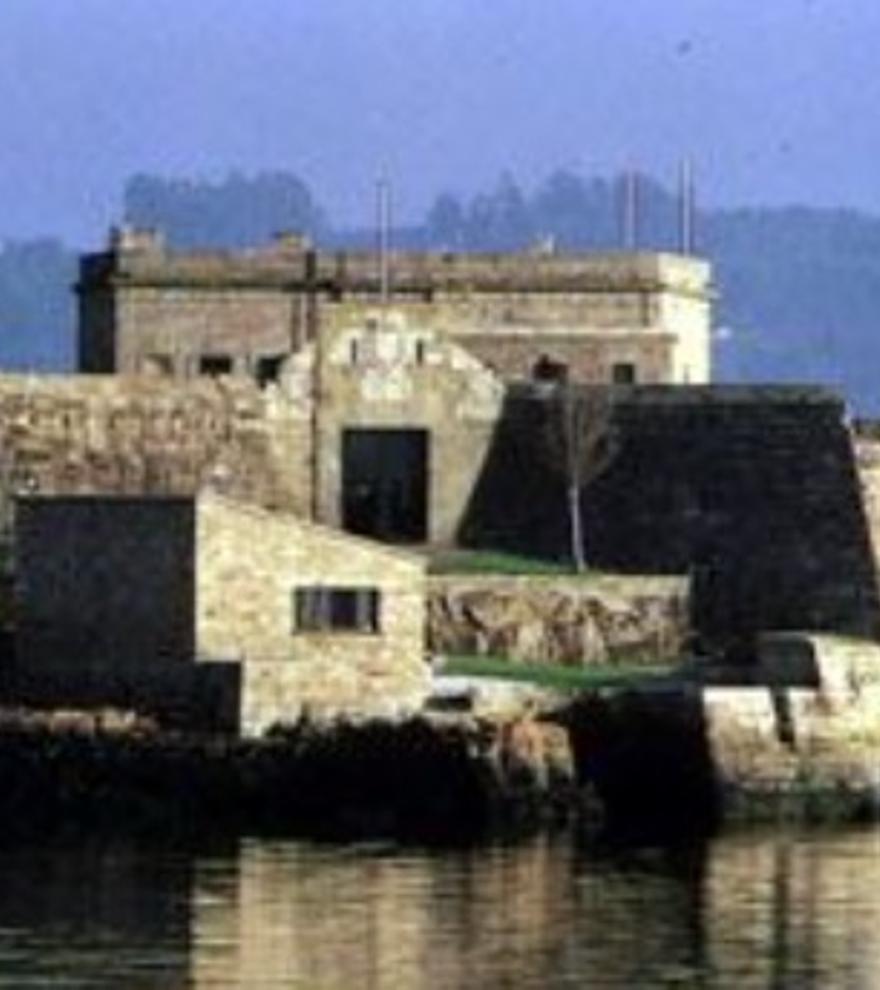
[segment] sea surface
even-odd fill
[[[372,988],[618,988],[673,987],[822,990],[880,988],[880,831],[776,831],[729,834],[700,846],[611,850],[560,838],[455,850],[415,849],[382,844],[320,845],[299,841],[241,838],[183,851],[167,843],[76,839],[0,848],[0,987],[104,988],[277,987],[325,990]]]

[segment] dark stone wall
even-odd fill
[[[16,650],[21,668],[48,676],[55,670],[65,673],[75,666],[102,676],[108,670],[150,670],[156,666],[188,664],[195,653],[194,607],[195,595],[194,558],[195,523],[192,499],[49,498],[32,497],[19,500],[16,512],[16,555],[18,622]]]
[[[583,494],[586,556],[593,567],[628,572],[686,573],[692,576],[695,629],[709,644],[747,643],[754,630],[773,628],[812,628],[877,636],[880,629],[874,559],[857,476],[852,441],[839,398],[826,390],[794,387],[680,386],[609,390],[618,452],[608,468]],[[459,534],[460,543],[563,558],[568,555],[568,526],[563,469],[549,452],[548,425],[557,413],[549,390],[513,390]]]

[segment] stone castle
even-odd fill
[[[875,477],[872,440],[855,438],[839,398],[819,388],[712,386],[710,360],[711,272],[703,259],[655,253],[473,255],[330,253],[288,236],[265,248],[232,254],[174,253],[156,235],[122,230],[113,235],[108,250],[84,257],[78,286],[80,370],[75,376],[0,376],[0,491],[15,493],[191,494],[205,488],[382,540],[411,544],[488,546],[559,556],[567,553],[562,479],[544,455],[544,428],[553,382],[606,386],[622,436],[619,455],[585,498],[588,558],[596,565],[622,571],[691,575],[696,589],[698,625],[721,637],[756,628],[824,628],[876,635],[880,629],[874,546]]]
[[[709,379],[710,284],[708,264],[697,259],[655,254],[583,255],[450,255],[396,254],[383,266],[374,254],[317,252],[297,237],[281,238],[268,248],[239,254],[172,253],[155,234],[121,232],[114,235],[108,251],[84,258],[79,286],[81,371],[138,377],[140,394],[178,394],[186,407],[211,392],[234,410],[250,404],[249,431],[260,432],[270,469],[243,471],[242,455],[210,466],[235,491],[243,484],[252,498],[254,479],[264,473],[262,501],[289,508],[323,522],[385,539],[436,544],[454,543],[511,383],[547,379],[627,384],[705,382]],[[187,426],[186,435],[215,435],[210,424]],[[244,425],[233,411],[229,433]],[[226,420],[231,410],[220,408],[214,418]]]
[[[271,246],[241,253],[172,253],[156,233],[123,230],[112,233],[109,250],[83,258],[80,283],[80,370],[101,373],[153,373],[181,378],[225,374],[248,375],[261,384],[277,379],[286,359],[315,343],[332,346],[342,336],[352,364],[358,364],[357,344],[366,329],[382,324],[384,309],[399,333],[405,329],[411,362],[431,364],[429,350],[434,340],[453,341],[504,380],[523,379],[566,371],[577,381],[660,384],[709,382],[710,279],[709,264],[696,258],[665,254],[631,253],[566,255],[549,252],[526,254],[448,254],[398,253],[379,259],[375,253],[327,252],[313,249],[301,237],[281,236]]]

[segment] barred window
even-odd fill
[[[313,586],[296,588],[294,592],[294,632],[330,632],[334,631],[368,633],[377,634],[380,630],[380,595],[377,589],[369,587],[348,587]]]

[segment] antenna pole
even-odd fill
[[[378,246],[380,299],[383,306],[389,302],[390,294],[390,269],[389,260],[391,229],[391,190],[387,172],[383,169],[377,181],[377,238]]]
[[[680,249],[682,254],[688,255],[693,253],[694,247],[695,193],[692,160],[687,157],[682,160],[680,167],[679,185],[680,211]]]
[[[638,175],[635,169],[630,168],[624,173],[623,206],[623,222],[622,239],[624,249],[630,251],[636,250],[638,239]]]

